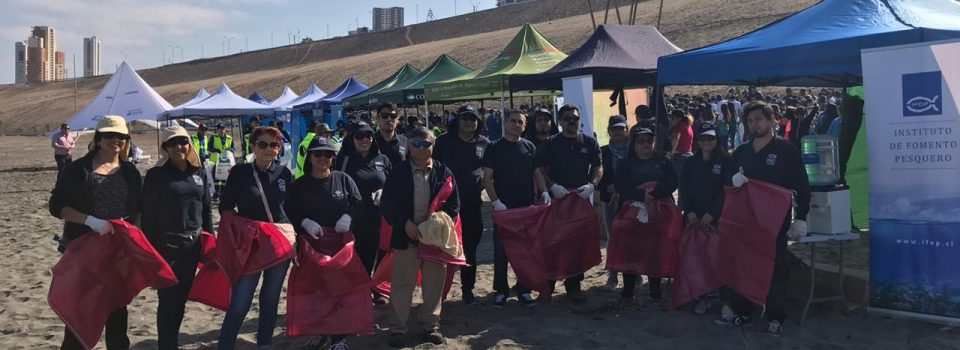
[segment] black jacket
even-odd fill
[[[626,201],[643,202],[647,193],[639,187],[648,182],[655,181],[659,183],[649,194],[656,199],[673,198],[672,193],[678,188],[678,177],[671,161],[663,156],[655,155],[649,159],[641,159],[632,154],[620,163],[614,179],[617,192],[620,196],[620,206]]]
[[[601,152],[601,163],[604,169],[604,172],[598,185],[597,191],[600,193],[600,200],[603,202],[608,202],[612,199],[612,195],[606,191],[607,187],[615,183],[614,179],[616,170],[614,163],[614,157],[609,144],[600,148]],[[628,157],[630,151],[628,149]]]
[[[151,168],[147,173],[143,180],[141,229],[156,247],[166,246],[174,248],[187,246],[196,239],[197,230],[213,232],[211,201],[208,181],[203,168],[188,167],[185,171],[180,171],[168,161],[164,166]]]
[[[795,211],[788,210],[785,214],[784,227],[789,225],[792,211],[796,220],[805,220],[810,209],[811,193],[808,176],[799,150],[792,144],[778,137],[774,137],[772,141],[758,152],[754,152],[752,142],[745,143],[736,149],[732,158],[734,168],[743,168],[745,176],[752,180],[762,180],[794,191],[794,197],[796,205]],[[732,172],[726,179],[726,184],[732,184],[732,176],[737,172]]]
[[[685,215],[692,212],[701,217],[708,213],[714,218],[715,224],[722,213],[724,198],[724,184],[727,179],[737,172],[733,165],[732,159],[721,152],[720,156],[708,161],[703,160],[702,151],[698,150],[693,156],[687,159],[681,172],[679,191],[681,209]]]
[[[417,244],[408,238],[405,230],[406,222],[413,219],[413,189],[414,185],[411,160],[407,160],[396,166],[387,178],[381,198],[381,207],[384,219],[392,226],[391,247],[395,249],[407,249],[410,244]],[[434,160],[432,169],[429,178],[431,185],[431,203],[448,178],[454,178],[451,170],[439,161]],[[460,200],[455,179],[453,179],[454,190],[443,209],[451,218],[456,218],[460,210]]]
[[[93,209],[92,181],[90,175],[93,171],[92,166],[94,152],[92,152],[69,164],[60,175],[53,190],[48,204],[50,213],[55,217],[62,219],[61,212],[63,208],[70,207],[82,213],[90,213]],[[121,160],[119,170],[127,185],[128,201],[127,206],[128,216],[125,220],[132,224],[139,224],[142,179],[141,174],[133,163]],[[93,230],[89,227],[83,224],[67,222],[64,228],[63,238],[71,240]]]

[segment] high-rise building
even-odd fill
[[[46,81],[45,77],[46,61],[46,50],[42,38],[33,36],[27,39],[27,82],[33,83]]]
[[[55,51],[55,65],[54,70],[55,68],[54,81],[61,81],[66,79],[67,71],[66,66],[65,53],[60,51]]]
[[[496,6],[500,7],[501,6],[516,4],[533,1],[535,0],[497,0]]]
[[[42,81],[50,81],[57,80],[58,76],[57,75],[58,72],[56,64],[57,40],[54,28],[47,26],[35,26],[32,30],[32,37],[37,37],[42,39],[41,46],[44,50],[43,60],[39,61],[30,60],[30,62],[36,62],[42,66]]]
[[[26,42],[20,41],[15,43],[15,84],[22,84],[27,82],[27,69],[28,61],[27,46]]]
[[[84,73],[84,77],[91,77],[101,75],[101,44],[100,40],[96,35],[88,38],[84,38],[83,49],[84,61],[83,65]]]
[[[373,31],[376,32],[384,31],[402,27],[404,26],[404,9],[401,7],[391,7],[389,8],[373,8]]]

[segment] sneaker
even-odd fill
[[[319,350],[320,349],[327,344],[328,340],[328,336],[323,336],[321,337],[314,337],[310,339],[306,346],[307,349],[315,350]]]
[[[374,292],[373,295],[373,304],[376,305],[384,305],[388,303],[390,299],[386,296],[378,292]]]
[[[501,308],[506,305],[507,300],[507,296],[508,295],[499,293],[495,295],[495,299],[493,303],[493,307],[496,308]]]
[[[703,299],[699,300],[694,308],[694,313],[698,315],[703,315],[707,313],[709,307],[709,303],[706,299]]]
[[[568,291],[567,294],[567,298],[573,303],[579,305],[585,304],[587,302],[587,298],[586,294],[582,291],[580,290],[577,290],[573,291]]]
[[[400,348],[405,346],[406,344],[406,338],[404,333],[391,333],[390,337],[388,341],[388,345],[394,348]]]
[[[740,326],[748,324],[751,322],[750,318],[748,317],[736,315],[724,315],[719,319],[713,321],[719,325],[731,325]]]
[[[782,333],[782,323],[783,322],[774,320],[768,323],[767,332],[777,336],[780,336]]]
[[[721,316],[722,318],[731,319],[735,316],[735,314],[732,309],[728,304],[724,304],[722,305]]]
[[[616,272],[610,272],[606,283],[602,288],[608,291],[612,291],[616,289],[618,285],[619,281],[618,280],[618,276]]]
[[[463,291],[462,299],[465,304],[468,305],[477,305],[478,303],[475,296],[472,291]]]
[[[536,300],[532,297],[532,295],[528,292],[529,293],[524,293],[519,296],[518,298],[520,302],[523,306],[528,308],[536,306],[538,304]]]
[[[440,345],[444,344],[444,336],[440,333],[438,329],[433,329],[426,332],[423,337],[423,341],[436,345]]]
[[[349,348],[346,343],[346,339],[341,339],[341,340],[337,342],[330,346],[329,350],[349,350]]]

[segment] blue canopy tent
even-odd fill
[[[739,37],[720,43],[663,57],[658,60],[658,85],[733,85],[846,87],[860,85],[862,81],[860,53],[862,49],[942,40],[960,37],[960,2],[952,0],[825,0],[804,10]]]
[[[354,78],[350,77],[338,87],[328,94],[322,97],[311,100],[300,100],[301,103],[293,105],[291,109],[292,116],[291,121],[297,123],[298,127],[293,138],[297,145],[306,133],[306,127],[309,120],[319,117],[323,118],[322,121],[333,127],[334,117],[325,113],[333,108],[339,107],[343,100],[350,97],[366,91],[368,87],[358,81]]]
[[[271,100],[260,94],[259,91],[256,91],[247,98],[250,100],[258,103],[265,104],[270,104]]]

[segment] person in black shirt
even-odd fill
[[[751,179],[760,180],[793,190],[796,206],[793,211],[795,215],[791,224],[791,209],[784,213],[783,221],[777,240],[773,275],[766,304],[766,314],[768,318],[768,332],[778,335],[782,333],[782,324],[786,317],[785,308],[786,283],[789,277],[789,264],[787,260],[787,239],[801,239],[807,232],[806,218],[809,211],[811,195],[809,182],[799,150],[790,143],[773,135],[774,117],[773,109],[764,102],[756,102],[744,107],[744,114],[753,137],[751,141],[742,145],[733,153],[733,165],[741,170],[731,176],[728,183],[738,188]],[[748,322],[754,305],[743,297],[733,296],[731,303],[733,313],[726,315],[719,321],[723,323],[742,324]]]
[[[92,232],[102,235],[113,233],[113,225],[107,220],[122,219],[132,224],[139,222],[141,198],[141,176],[135,165],[125,160],[130,147],[128,130],[125,119],[119,116],[105,116],[98,121],[89,151],[84,157],[66,166],[58,178],[49,201],[49,210],[52,215],[66,222],[58,250],[63,251],[73,239]],[[108,315],[105,326],[105,343],[108,350],[129,348],[130,342],[127,333],[128,312],[124,306]],[[66,327],[61,347],[65,350],[82,349],[82,345],[70,330]]]
[[[334,228],[337,233],[349,232],[354,218],[360,218],[363,211],[363,199],[352,178],[343,172],[332,170],[336,152],[329,139],[322,137],[315,137],[307,148],[308,158],[304,165],[304,176],[295,180],[288,191],[284,207],[290,219],[295,225],[296,232],[301,235],[307,234],[317,240],[322,233],[322,227]],[[346,335],[331,335],[332,348],[346,348]],[[311,342],[319,349],[322,342],[318,337]]]
[[[190,136],[182,126],[174,126],[163,129],[161,157],[154,168],[150,169],[144,178],[141,228],[151,243],[172,268],[179,284],[158,290],[157,324],[158,340],[157,349],[178,349],[178,333],[183,319],[185,306],[199,262],[201,245],[197,243],[201,231],[213,232],[210,186],[197,154],[192,148]]]
[[[269,221],[254,174],[258,177],[262,185],[267,204],[275,223],[290,223],[284,210],[287,188],[292,182],[293,176],[289,169],[277,162],[276,158],[282,146],[282,134],[274,127],[256,127],[251,134],[255,157],[252,163],[238,165],[232,168],[222,192],[219,208],[220,213],[230,210],[235,210],[239,216],[258,221]],[[289,264],[289,260],[262,271],[263,279],[259,300],[260,314],[257,341],[259,346],[267,346],[271,344],[277,317],[277,310],[280,296]],[[251,305],[261,272],[243,275],[233,286],[230,303],[221,328],[218,345],[219,349],[233,349],[242,323]]]
[[[686,226],[710,226],[716,229],[723,205],[724,182],[734,171],[731,159],[719,144],[724,140],[717,134],[717,129],[714,123],[702,123],[697,131],[697,140],[699,148],[691,158],[685,163],[681,173],[679,192],[681,199],[681,209],[684,215]],[[694,309],[696,314],[705,314],[709,306],[707,298],[700,298]]]
[[[545,188],[542,176],[536,164],[536,150],[533,143],[520,137],[522,131],[526,123],[526,116],[521,110],[510,110],[505,121],[503,137],[492,144],[487,148],[482,160],[483,170],[483,183],[495,211],[534,205],[538,192],[543,203],[550,203],[550,197]],[[495,225],[494,230],[494,287],[495,293],[494,307],[504,306],[510,294],[507,278],[507,257],[498,231]],[[520,302],[528,307],[536,304],[530,294],[530,289],[518,283],[515,287]]]
[[[608,235],[612,229],[613,221],[619,209],[619,200],[615,194],[614,177],[618,164],[629,155],[631,151],[628,146],[629,141],[626,118],[620,115],[610,116],[608,124],[609,144],[601,147],[601,153],[602,163],[605,167],[605,171],[599,185],[605,229]],[[610,272],[604,288],[612,291],[618,286],[618,273]],[[601,236],[602,241],[610,238]]]
[[[563,124],[563,133],[550,137],[537,152],[537,161],[547,186],[554,197],[558,199],[563,197],[570,193],[567,189],[575,189],[576,194],[585,199],[591,199],[595,188],[599,183],[603,173],[599,146],[595,138],[580,133],[580,114],[579,107],[567,104],[560,108],[560,119]],[[581,290],[580,283],[583,279],[583,274],[565,279],[564,283],[568,297],[575,303],[586,303],[586,296]]]
[[[615,187],[619,195],[620,207],[627,202],[640,202],[645,203],[647,208],[654,208],[656,201],[664,199],[673,200],[672,193],[677,189],[678,183],[677,173],[674,169],[671,161],[655,152],[656,137],[652,129],[640,128],[631,137],[629,145],[630,155],[620,163],[614,177]],[[663,304],[660,276],[648,276],[651,302],[655,307]],[[635,286],[639,276],[634,274],[624,273],[624,285],[621,295],[622,301],[630,303],[633,299]],[[657,182],[655,189],[649,193],[642,189],[644,184],[649,182]]]
[[[375,134],[372,128],[364,122],[360,122],[355,130],[351,133],[352,137],[345,140],[335,163],[335,167],[348,175],[355,181],[363,202],[363,214],[359,220],[354,220],[353,231],[356,241],[356,251],[369,273],[375,270],[375,263],[378,259],[378,247],[382,214],[380,208],[380,200],[384,183],[392,168],[392,164],[387,156],[381,153],[374,139]],[[386,299],[378,295],[377,303],[385,303]]]
[[[375,135],[375,140],[380,151],[387,156],[392,164],[399,164],[406,160],[408,154],[407,145],[407,137],[397,131],[398,123],[398,117],[395,105],[388,102],[378,106],[378,131]]]
[[[551,136],[559,133],[559,129],[554,121],[552,113],[546,109],[542,108],[537,108],[532,114],[534,121],[527,125],[524,138],[532,142],[536,148],[540,148]]]
[[[432,157],[448,166],[453,172],[457,183],[461,204],[460,213],[465,257],[468,265],[462,268],[460,272],[463,301],[469,305],[475,304],[476,300],[473,293],[476,277],[476,254],[483,232],[481,189],[482,168],[481,161],[485,150],[490,142],[486,137],[479,135],[484,128],[482,117],[472,106],[466,105],[459,108],[456,117],[448,126],[448,132],[438,137]]]

